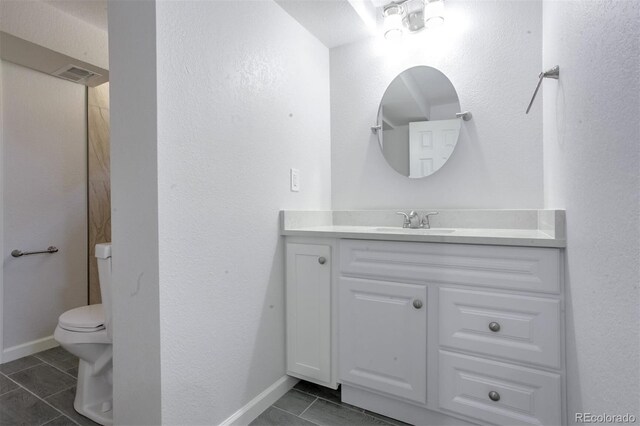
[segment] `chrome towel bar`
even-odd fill
[[[48,253],[50,254],[55,253],[59,251],[57,247],[53,246],[49,246],[46,250],[38,251],[23,251],[16,249],[11,252],[11,255],[16,258],[19,257],[27,255],[40,254]]]
[[[539,80],[534,92],[531,100],[526,110],[526,114],[528,114],[530,110],[544,78],[559,79],[559,66],[557,65],[552,68],[539,74]]]

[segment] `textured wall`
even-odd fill
[[[283,245],[279,233],[279,209],[330,209],[329,52],[274,2],[224,2],[183,1],[157,3],[158,89],[158,168],[162,365],[162,421],[167,424],[218,424],[285,374]],[[301,192],[289,192],[289,167],[301,169]]]
[[[158,277],[157,128],[155,29],[155,2],[146,0],[133,1],[114,1],[109,4],[110,81],[111,143],[112,231],[113,241],[112,276],[114,360],[114,425],[161,425],[160,390],[160,323]]]
[[[109,125],[109,82],[94,88],[87,87],[88,117],[87,123],[88,129],[88,196],[89,218],[88,228],[89,238],[89,304],[101,303],[101,298],[97,265],[97,261],[95,257],[95,247],[97,243],[111,242],[110,162]]]
[[[1,147],[4,159],[0,167],[4,183],[4,196],[0,201],[4,217],[4,234],[1,242],[4,247],[3,270],[4,292],[2,296],[4,324],[4,349],[12,353],[10,348],[52,336],[60,315],[66,310],[87,304],[87,279],[86,162],[85,87],[7,62],[1,61],[2,126]],[[14,258],[9,255],[13,249],[30,250],[44,249],[50,245],[56,245],[60,251],[52,255],[38,255]]]
[[[567,325],[569,421],[573,422],[575,412],[640,414],[640,343],[638,335],[640,328],[640,216],[640,124],[640,2],[615,0],[592,2],[544,1],[544,67],[560,64],[560,80],[544,82],[544,139],[545,203],[547,208],[565,208],[567,212],[567,248],[566,271],[568,295]]]
[[[540,208],[543,204],[541,99],[529,115],[524,114],[541,67],[541,1],[520,1],[451,1],[446,4],[448,21],[440,32],[425,31],[419,35],[408,37],[399,45],[385,49],[380,41],[369,40],[331,49],[332,199],[334,209],[407,208]],[[409,179],[396,173],[385,161],[370,128],[375,122],[379,102],[388,84],[402,70],[415,65],[431,65],[443,71],[456,87],[462,108],[473,112],[474,120],[464,123],[459,142],[449,162],[435,174],[423,179]]]

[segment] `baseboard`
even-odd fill
[[[54,340],[53,335],[47,337],[35,340],[8,348],[3,350],[1,363],[5,363],[49,349],[60,345]]]
[[[265,410],[269,407],[298,383],[298,379],[288,376],[283,376],[261,393],[221,423],[219,426],[229,426],[234,425],[241,426],[245,426],[249,424]]]

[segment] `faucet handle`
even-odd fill
[[[429,229],[430,229],[430,227],[429,216],[436,215],[440,214],[438,213],[440,212],[426,212],[428,213],[424,213],[421,223],[424,228]]]
[[[407,228],[410,224],[410,221],[409,216],[407,213],[399,211],[400,212],[396,212],[396,214],[405,216],[404,217],[403,228]]]

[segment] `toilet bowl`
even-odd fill
[[[55,340],[65,349],[79,358],[79,364],[76,393],[74,407],[77,412],[102,425],[113,425],[112,406],[112,351],[111,320],[111,244],[96,244],[95,251],[97,260],[101,295],[103,303],[76,308],[63,313],[60,317],[54,333]]]

